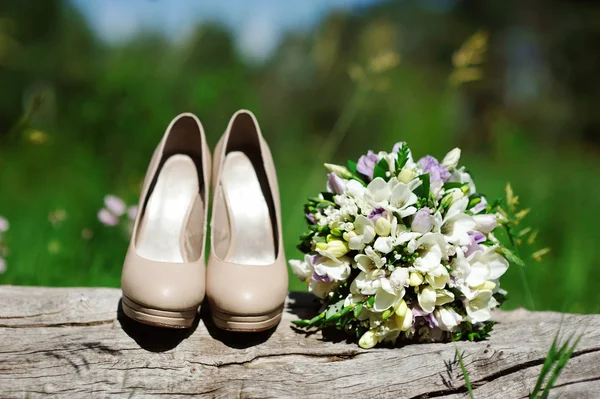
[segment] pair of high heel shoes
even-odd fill
[[[287,270],[282,242],[281,217],[277,179],[270,150],[262,136],[256,118],[250,111],[241,110],[234,115],[216,147],[212,163],[202,125],[196,116],[188,113],[180,115],[172,121],[153,155],[143,185],[137,216],[122,273],[122,309],[127,316],[142,323],[165,327],[182,328],[191,327],[206,294],[209,302],[213,321],[218,328],[236,331],[262,331],[273,327],[280,321],[288,286]],[[210,226],[211,243],[207,263],[205,257],[211,168],[212,172],[212,214]]]

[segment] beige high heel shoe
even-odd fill
[[[208,195],[211,161],[202,126],[197,117],[192,114],[186,113],[178,116],[172,121],[153,155],[144,182],[132,235],[122,273],[121,284],[123,292],[122,309],[127,316],[142,323],[158,326],[177,328],[186,328],[192,325],[205,295],[205,244]]]
[[[213,202],[211,226],[211,249],[208,261],[207,278],[207,297],[210,303],[213,322],[220,328],[235,331],[261,331],[274,327],[280,320],[288,288],[288,278],[281,229],[281,215],[277,180],[274,166],[269,148],[262,136],[255,117],[250,111],[242,110],[235,113],[214,152],[213,175]]]

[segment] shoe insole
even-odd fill
[[[221,186],[226,203],[231,231],[231,240],[226,261],[239,264],[268,265],[273,263],[275,259],[275,249],[273,232],[268,205],[263,193],[255,170],[249,158],[242,152],[235,151],[227,154],[224,162],[221,179]]]
[[[136,247],[139,255],[148,259],[164,262],[182,263],[186,261],[183,254],[182,233],[186,224],[186,217],[191,206],[198,195],[199,191],[198,173],[194,161],[187,155],[177,154],[168,158],[161,169],[154,189],[147,203],[144,215],[140,225]]]

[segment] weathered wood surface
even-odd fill
[[[433,397],[466,398],[466,388],[455,355],[455,344],[409,345],[401,348],[362,350],[352,343],[324,341],[320,334],[306,336],[293,330],[289,321],[312,312],[310,298],[303,294],[291,294],[283,321],[274,332],[249,335],[226,333],[215,328],[204,311],[200,321],[191,331],[167,330],[143,326],[128,319],[120,310],[120,290],[96,288],[49,288],[0,286],[0,398],[70,397],[182,397],[186,396],[263,398],[268,397],[420,398]],[[489,341],[476,343],[462,342],[456,344],[463,355],[477,398],[526,398],[534,385],[548,349],[559,327],[564,334],[585,333],[575,355],[561,376],[553,395],[565,398],[600,398],[600,315],[584,316],[519,310],[511,312],[496,312],[495,317],[499,322]]]

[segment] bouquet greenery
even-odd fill
[[[476,340],[487,337],[492,328],[491,311],[504,301],[506,292],[500,288],[499,279],[507,270],[510,262],[522,263],[518,257],[497,239],[495,232],[502,226],[513,245],[518,238],[514,228],[527,211],[516,212],[516,197],[509,192],[507,198],[490,203],[477,191],[470,174],[458,165],[461,153],[458,148],[449,152],[440,163],[431,155],[414,162],[407,143],[397,143],[391,153],[370,151],[356,162],[349,161],[347,166],[324,164],[329,171],[327,189],[304,205],[309,231],[302,236],[298,247],[305,255],[304,260],[290,260],[294,272],[322,302],[321,313],[309,320],[298,320],[293,323],[302,328],[336,328],[355,336],[362,348],[370,348],[381,342],[414,341],[442,341],[462,339]]]

